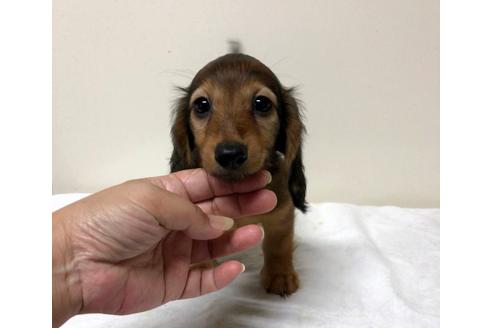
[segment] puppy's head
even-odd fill
[[[298,106],[290,91],[284,88],[271,70],[255,58],[242,54],[228,54],[209,63],[197,73],[188,88],[183,89],[184,95],[178,100],[172,132],[174,149],[171,161],[172,171],[198,167],[202,167],[213,175],[230,180],[238,180],[273,165],[279,153],[283,154],[283,159],[289,168],[289,188],[299,195],[297,202],[292,194],[295,205],[304,206],[305,183],[300,149],[302,140],[303,127]]]

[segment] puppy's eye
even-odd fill
[[[206,116],[210,111],[211,107],[210,103],[208,99],[204,97],[200,97],[195,100],[193,104],[194,110],[197,116],[202,118]]]
[[[267,113],[271,110],[272,106],[272,103],[269,98],[268,98],[264,96],[258,96],[254,98],[253,105],[254,110],[259,113]]]

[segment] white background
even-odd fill
[[[343,0],[319,1],[110,1],[92,0],[88,1],[54,0],[53,133],[53,193],[90,192],[133,178],[168,173],[168,162],[172,149],[169,135],[171,106],[176,94],[174,86],[186,86],[199,68],[227,51],[227,39],[239,39],[243,44],[244,50],[270,66],[286,86],[298,86],[298,95],[304,103],[308,135],[304,150],[308,187],[308,200],[416,207],[439,207],[439,4],[437,0],[373,1]]]

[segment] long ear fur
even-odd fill
[[[284,89],[282,92],[282,111],[280,114],[280,131],[276,146],[277,150],[284,154],[285,161],[290,168],[289,175],[289,189],[294,205],[304,213],[307,209],[307,204],[305,199],[306,187],[306,181],[304,173],[304,168],[302,160],[302,142],[304,131],[304,126],[302,122],[302,116],[296,100],[293,95],[293,89]]]
[[[189,124],[188,97],[188,93],[186,89],[179,89],[185,94],[177,100],[173,113],[174,117],[174,122],[171,130],[172,140],[174,148],[170,161],[171,172],[174,172],[186,169],[194,168],[193,152],[194,144],[193,136]]]

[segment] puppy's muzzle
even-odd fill
[[[218,163],[224,168],[229,170],[233,170],[237,169],[246,161],[248,157],[248,153],[246,145],[236,142],[222,142],[216,146],[215,151],[215,158]]]

